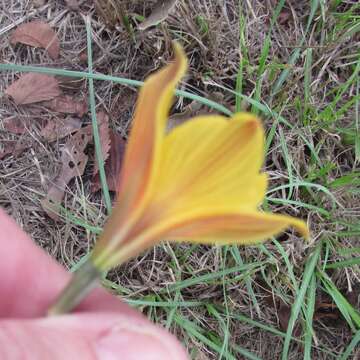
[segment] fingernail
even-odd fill
[[[97,341],[95,347],[98,360],[150,360],[187,360],[185,352],[175,339],[164,331],[154,326],[147,326],[135,324],[130,325],[126,324],[126,327],[119,325],[112,328],[103,334]]]

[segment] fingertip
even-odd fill
[[[99,360],[113,360],[121,358],[123,360],[133,360],[137,359],[148,360],[186,360],[187,357],[183,348],[175,338],[163,330],[152,325],[126,324],[117,324],[97,340],[95,344],[95,350]]]
[[[128,360],[169,360],[186,360],[188,357],[183,347],[178,340],[164,329],[152,323],[144,317],[134,317],[129,314],[125,314],[102,312],[96,313],[85,313],[61,316],[56,316],[40,320],[39,324],[45,332],[53,333],[57,331],[64,333],[69,333],[73,334],[71,339],[72,345],[67,347],[72,349],[76,349],[77,343],[85,341],[89,347],[89,352],[94,354],[94,359],[103,360],[113,360],[117,359]]]
[[[0,317],[4,318],[37,317],[43,316],[70,279],[70,274],[48,254],[33,242],[29,236],[21,229],[17,223],[0,208],[0,244],[4,250],[1,254],[0,263],[0,271],[1,275],[0,286]],[[82,312],[109,311],[125,313],[135,317],[140,317],[142,315],[102,288],[97,288],[92,291],[76,310]]]

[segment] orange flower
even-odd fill
[[[186,71],[187,61],[181,47],[175,44],[175,61],[147,79],[140,93],[123,166],[116,205],[96,245],[91,258],[96,268],[106,270],[123,262],[158,243],[163,239],[211,244],[252,244],[263,241],[293,225],[300,233],[307,237],[309,232],[303,221],[287,216],[264,213],[256,210],[262,202],[267,188],[267,175],[260,172],[264,157],[264,132],[260,121],[250,113],[237,113],[230,119],[220,116],[209,115],[194,118],[167,133],[166,126],[175,87]]]
[[[168,132],[166,126],[173,95],[177,83],[186,71],[187,61],[181,47],[175,44],[175,61],[148,78],[141,90],[123,165],[116,204],[90,257],[78,270],[55,304],[49,309],[49,314],[57,314],[69,311],[80,301],[103,272],[130,259],[164,239],[175,241],[186,241],[209,244],[252,244],[261,242],[293,225],[303,236],[308,237],[308,229],[304,222],[289,216],[260,212],[257,207],[262,203],[267,187],[267,176],[260,171],[264,158],[264,132],[260,120],[248,113],[237,113],[231,119],[213,115],[196,117]]]

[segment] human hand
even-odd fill
[[[54,301],[69,279],[70,275],[41,249],[32,243],[31,239],[0,208],[0,240],[2,257],[0,263],[0,360],[25,359],[47,359],[112,360],[117,359],[130,360],[186,360],[187,356],[179,343],[164,330],[152,324],[139,313],[101,289],[95,289],[72,314],[50,317],[44,317],[47,309]]]

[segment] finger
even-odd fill
[[[157,327],[142,319],[134,319],[129,316],[106,313],[99,313],[93,314],[85,313],[44,319],[24,320],[14,320],[0,321],[0,358],[4,360],[17,359],[47,359],[58,360],[68,359],[91,360],[108,360],[112,359],[133,360],[137,359],[148,360],[163,360],[167,359],[178,360],[183,360],[187,359],[185,352],[176,340],[164,330]]]
[[[0,209],[0,245],[2,249],[0,261],[0,317],[36,317],[44,315],[48,307],[53,303],[60,292],[68,282],[70,274],[66,271],[39,247],[34,244],[27,234],[25,234],[15,222]],[[77,310],[82,311],[86,310],[91,311],[101,310],[106,311],[119,311],[133,314],[133,316],[140,316],[136,312],[117,299],[101,289],[95,289],[84,301]]]

